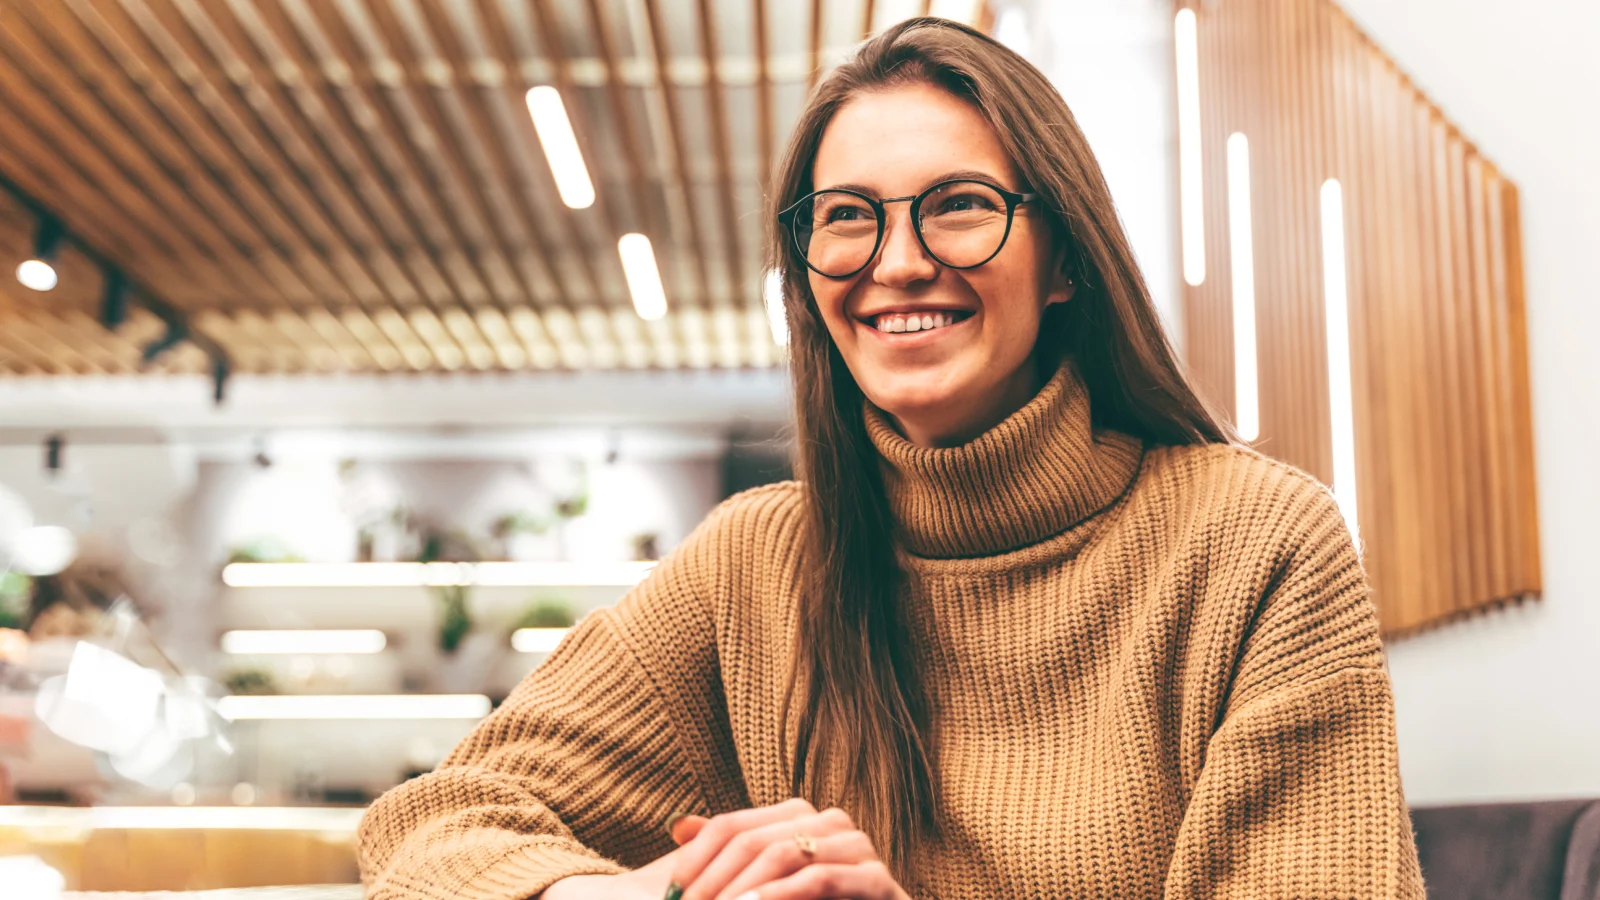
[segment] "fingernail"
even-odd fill
[[[668,816],[665,822],[665,830],[669,837],[673,836],[673,831],[674,827],[677,823],[692,814],[682,812],[676,812]]]
[[[669,885],[664,900],[681,900],[683,893],[683,888],[674,883]]]
[[[752,890],[740,895],[735,900],[760,900],[758,892],[754,890]]]

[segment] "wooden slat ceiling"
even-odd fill
[[[58,216],[72,233],[185,316],[193,332],[224,350],[234,372],[518,370],[532,368],[766,367],[782,363],[761,303],[761,185],[818,71],[836,62],[865,34],[929,9],[924,0],[0,0],[0,173]],[[8,272],[31,252],[35,216],[0,192],[0,371],[24,375],[141,371],[141,347],[166,331],[161,320],[138,310],[114,334],[99,325],[102,267],[69,248],[60,260],[61,287],[43,295],[20,287]],[[587,210],[562,205],[522,98],[529,87],[545,83],[562,92],[599,197]],[[616,250],[617,237],[633,230],[650,235],[666,285],[670,314],[645,323],[633,311]],[[210,371],[207,355],[188,342],[155,363],[166,371]]]

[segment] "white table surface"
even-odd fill
[[[362,889],[359,884],[243,888],[185,892],[67,892],[62,895],[62,900],[362,900]]]

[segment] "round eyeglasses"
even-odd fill
[[[909,202],[911,225],[921,245],[936,261],[950,268],[969,269],[983,265],[999,253],[1009,235],[1016,207],[1036,199],[1036,193],[1014,193],[977,180],[954,180],[936,184],[914,196],[876,199],[850,189],[830,189],[811,193],[778,214],[778,221],[789,230],[795,247],[810,269],[828,278],[847,278],[863,270],[877,255],[885,230],[885,206],[892,203]]]

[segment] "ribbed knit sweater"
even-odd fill
[[[1146,447],[1133,437],[1092,429],[1087,390],[1067,366],[1024,408],[971,443],[955,449],[917,449],[871,408],[867,428],[880,453],[907,574],[908,633],[929,696],[944,835],[906,889],[922,898],[1422,898],[1420,873],[1398,771],[1390,685],[1360,562],[1340,513],[1325,489],[1300,471],[1236,446]],[[436,771],[394,789],[373,805],[359,830],[362,877],[378,900],[526,900],[562,877],[639,866],[672,849],[662,824],[672,812],[711,813],[780,802],[790,795],[778,722],[793,648],[803,512],[798,486],[780,483],[730,498],[618,606],[592,613]]]

